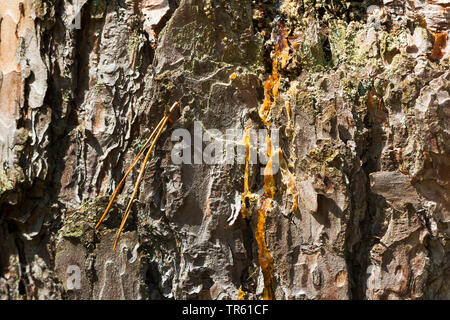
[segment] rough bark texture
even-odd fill
[[[296,0],[81,0],[81,30],[70,28],[75,16],[71,0],[0,0],[0,299],[9,299],[258,299],[271,297],[275,299],[450,299],[450,43],[449,34],[449,0],[366,1]],[[281,171],[263,180],[258,166],[234,165],[174,165],[171,160],[171,131],[176,128],[193,129],[194,121],[200,121],[205,129],[267,128],[269,123],[280,129]],[[104,225],[97,231],[93,229],[122,175],[164,113],[176,101],[181,101],[180,119],[165,130],[150,161],[116,252],[111,249],[122,215],[137,178],[137,169],[131,174]],[[73,264],[81,268],[81,289],[70,289],[66,283]]]

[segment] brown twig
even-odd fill
[[[151,143],[154,136],[156,132],[159,128],[163,122],[163,120],[160,121],[160,122],[144,145],[141,149],[131,165],[125,174],[117,187],[114,192],[112,197],[109,202],[107,207],[101,218],[95,227],[96,230],[100,225],[108,213],[120,189],[124,183],[127,177],[134,167],[135,167],[143,152],[149,145]]]
[[[135,166],[146,148],[152,143],[147,153],[143,164],[141,168],[139,176],[134,189],[133,193],[129,202],[125,213],[118,233],[114,245],[113,250],[115,250],[117,243],[123,228],[128,217],[132,202],[142,179],[145,168],[151,154],[159,138],[167,123],[170,119],[170,114],[179,106],[179,102],[175,102],[159,123],[150,136],[135,158],[133,162],[129,168],[120,182],[113,195],[106,209],[101,218],[95,227],[96,230],[100,225],[108,213],[120,189],[124,183],[126,178]]]
[[[123,218],[117,235],[115,241],[113,248],[114,251],[115,249],[121,233],[129,214],[131,207],[133,199],[134,201],[135,194],[136,194],[144,173],[146,165],[149,160],[149,158],[158,139],[164,128],[167,123],[169,116],[165,116],[163,123],[163,124],[159,130],[157,135],[154,140],[150,148],[147,153],[143,163],[133,192],[128,204]]]

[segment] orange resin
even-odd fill
[[[279,70],[285,68],[289,59],[289,46],[287,41],[288,31],[284,25],[279,21],[277,23],[277,32],[275,36],[275,56],[272,62],[272,75],[265,81],[264,88],[264,94],[265,96],[263,104],[259,111],[260,117],[266,125],[270,124],[267,119],[269,114],[272,107],[275,103],[279,95],[280,79]]]

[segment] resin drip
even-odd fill
[[[260,200],[260,204],[257,213],[257,223],[255,233],[255,237],[258,247],[258,261],[263,273],[264,281],[264,300],[270,300],[274,298],[273,291],[273,259],[268,250],[265,233],[266,212],[272,207],[271,201],[275,195],[276,189],[273,173],[272,160],[272,148],[269,135],[267,137],[267,155],[269,160],[264,171],[264,193]]]
[[[245,133],[244,140],[243,142],[246,149],[245,169],[244,178],[244,191],[242,195],[242,200],[241,213],[243,218],[248,218],[249,200],[251,193],[249,189],[249,173],[250,151],[250,128],[246,128]]]
[[[264,88],[264,94],[265,96],[263,104],[259,111],[259,115],[263,122],[268,126],[270,125],[268,118],[271,108],[275,104],[277,99],[279,95],[280,79],[279,70],[284,69],[286,66],[289,59],[289,46],[287,41],[288,31],[284,25],[279,21],[277,21],[277,30],[275,34],[275,56],[272,62],[272,75],[265,81]]]

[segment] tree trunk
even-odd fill
[[[268,0],[0,0],[0,299],[450,299],[450,292],[450,141],[449,0],[420,1]],[[243,129],[232,144],[241,160],[223,164],[173,162],[176,128],[190,131],[193,146],[199,129],[212,140],[225,141],[227,129]],[[111,249],[138,176],[142,158],[130,175],[101,227],[94,229],[123,175],[170,106],[177,101],[181,104],[155,145],[116,250]],[[266,148],[256,163],[249,160],[256,146]],[[265,129],[267,133],[256,145],[251,133]],[[205,137],[200,152],[208,150]]]

